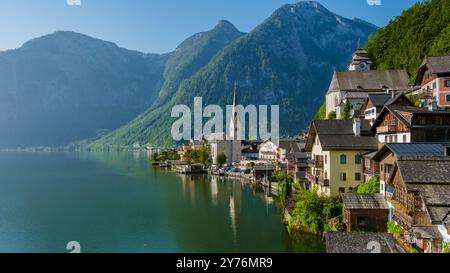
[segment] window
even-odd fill
[[[339,189],[340,194],[341,193],[345,193],[345,188],[341,187]]]
[[[362,162],[362,156],[360,155],[355,155],[355,164],[361,164]]]
[[[450,95],[446,95],[446,101],[449,102],[450,102]]]
[[[361,173],[355,173],[355,180],[357,181],[361,181]]]
[[[327,164],[327,155],[325,155],[324,158],[324,163]]]
[[[407,141],[407,136],[405,135],[403,135],[403,143],[406,143]]]
[[[434,82],[433,84],[433,88],[434,90],[437,86],[436,82]]]
[[[341,155],[340,158],[340,164],[346,164],[347,162],[347,156],[345,155]]]
[[[446,87],[450,87],[450,80],[446,80],[444,83],[445,88]]]
[[[344,171],[344,173],[340,173],[340,180],[342,181],[346,181],[347,180],[346,177],[347,179],[346,174]]]
[[[358,216],[357,219],[357,224],[358,226],[362,226],[364,227],[368,225],[368,218],[366,217]]]

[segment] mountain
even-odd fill
[[[91,144],[90,148],[104,148],[105,146],[141,144],[168,145],[174,144],[170,136],[171,125],[175,119],[170,118],[172,106],[179,104],[187,104],[192,106],[194,96],[202,96],[204,104],[218,104],[224,106],[232,102],[233,83],[237,81],[239,92],[239,102],[244,105],[280,105],[280,125],[283,133],[293,135],[306,127],[320,105],[334,69],[344,69],[351,59],[351,55],[356,48],[359,40],[366,41],[370,35],[377,31],[376,27],[359,19],[355,20],[344,18],[331,12],[317,2],[305,1],[290,5],[285,5],[277,10],[266,20],[252,31],[238,39],[218,52],[209,62],[196,73],[182,81],[169,100],[155,108],[149,110],[130,123]]]
[[[370,39],[367,45],[367,51],[373,59],[375,64],[378,69],[406,69],[414,78],[417,70],[426,55],[443,55],[450,54],[450,0],[431,0],[418,3],[404,12],[379,31],[375,36]]]
[[[236,27],[229,22],[222,19],[212,30],[195,34],[181,43],[171,55],[167,62],[164,74],[165,81],[158,98],[153,107],[155,108],[165,103],[177,90],[181,82],[194,74],[205,65],[222,49],[240,37],[245,34],[238,31]]]
[[[64,32],[60,31],[28,42],[18,49],[0,52],[0,147],[60,146],[84,138],[91,138],[115,129],[130,121],[151,106],[156,98],[164,80],[163,73],[169,55],[145,54],[120,48],[115,44],[72,32]]]

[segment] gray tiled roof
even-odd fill
[[[406,185],[408,191],[417,191],[422,197],[424,201],[431,218],[434,223],[442,223],[450,211],[450,157],[410,157],[412,158],[402,157],[397,162],[397,166]]]
[[[383,90],[388,89],[401,90],[405,90],[409,88],[409,78],[408,73],[404,70],[372,70],[370,71],[355,71],[335,72],[330,87],[329,92],[338,91],[361,90]]]
[[[379,244],[381,248],[380,251],[382,253],[404,253],[404,251],[396,242],[392,234],[386,233],[360,232],[326,232],[325,235],[326,247],[327,253],[371,253],[372,249],[370,243],[374,242]]]
[[[391,98],[392,100],[392,96],[391,94],[381,93],[377,93],[373,94],[368,94],[368,97],[372,103],[374,107],[381,107],[385,105]]]
[[[389,207],[383,195],[379,194],[343,194],[342,197],[345,208],[346,209],[389,209]]]
[[[443,56],[429,57],[425,58],[425,59],[421,66],[422,68],[425,64],[426,65],[430,68],[432,72],[437,74],[446,73],[450,73],[450,55],[446,55],[448,56]]]
[[[384,145],[386,145],[388,149],[392,151],[395,155],[400,156],[444,156],[445,148],[444,144],[438,143],[388,143]]]
[[[361,120],[361,136],[355,136],[353,129],[353,120],[317,120],[312,123],[313,128],[312,130],[318,135],[321,145],[324,150],[377,150],[378,142],[370,131],[370,122],[366,120]],[[309,147],[311,144],[311,139],[308,139]]]

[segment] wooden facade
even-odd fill
[[[345,209],[344,212],[345,222],[347,226],[347,232],[362,230],[378,232],[387,232],[387,224],[389,216],[389,209]]]

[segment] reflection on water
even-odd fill
[[[68,241],[79,241],[84,252],[314,252],[323,251],[323,246],[319,238],[303,234],[289,234],[281,221],[280,211],[273,197],[263,189],[255,187],[243,181],[201,175],[189,176],[175,174],[163,169],[154,169],[150,163],[150,155],[141,153],[0,153],[0,252],[64,252]]]

